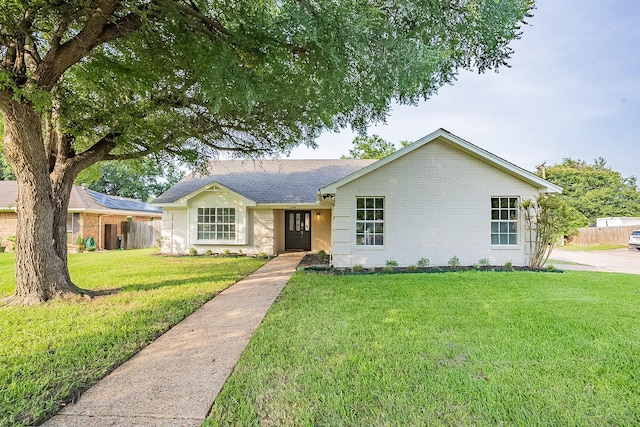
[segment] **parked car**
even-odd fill
[[[631,248],[635,247],[638,250],[640,250],[640,230],[634,230],[631,234],[629,240],[629,247]]]

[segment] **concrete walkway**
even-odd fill
[[[263,319],[266,313],[288,281],[305,253],[288,253],[276,257],[254,273],[218,295],[84,393],[77,402],[64,408],[43,426],[200,426],[206,417],[212,405],[253,334]]]

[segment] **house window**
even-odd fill
[[[384,198],[378,197],[364,197],[356,199],[356,245],[365,245],[382,246],[384,243]]]
[[[491,199],[491,245],[518,245],[518,223],[519,219],[518,208],[518,197],[495,197]]]
[[[197,229],[197,240],[235,240],[236,236],[235,212],[235,208],[198,208]]]

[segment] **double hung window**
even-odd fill
[[[380,197],[360,197],[356,199],[356,245],[380,246],[384,245],[384,198]]]
[[[197,240],[236,240],[235,208],[198,208],[197,223]]]
[[[493,197],[491,200],[491,245],[518,245],[518,223],[519,219],[518,202],[518,197]]]

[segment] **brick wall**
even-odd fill
[[[449,259],[456,255],[463,265],[471,265],[486,257],[492,264],[501,265],[509,261],[516,265],[527,265],[523,222],[519,223],[519,245],[511,247],[496,247],[491,245],[491,197],[512,197],[531,198],[537,195],[536,188],[444,142],[434,141],[411,153],[339,188],[334,208],[332,253],[334,265],[347,267],[357,265],[383,267],[387,260],[395,260],[402,266],[415,264],[419,258],[426,257],[435,265],[447,265]],[[360,246],[356,244],[355,231],[356,197],[384,197],[384,246]]]
[[[85,239],[92,236],[95,240],[98,248],[104,248],[104,227],[108,224],[112,224],[116,226],[116,234],[121,237],[122,231],[121,223],[128,221],[128,217],[125,215],[105,215],[82,213],[80,221],[80,227],[82,235]],[[144,222],[149,221],[153,218],[160,218],[159,214],[155,216],[134,216],[132,221],[140,221]]]
[[[13,212],[0,212],[0,246],[8,247],[12,245],[7,241],[7,237],[11,236],[16,234],[17,222],[17,214]]]

